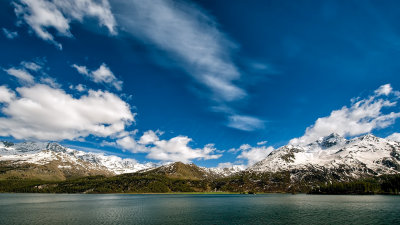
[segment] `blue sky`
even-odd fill
[[[87,150],[93,149],[136,159],[140,162],[151,161],[161,162],[174,161],[192,162],[204,166],[249,165],[266,156],[270,151],[288,143],[303,144],[333,132],[349,137],[370,133],[400,141],[398,118],[399,108],[396,104],[399,98],[400,18],[397,1],[306,1],[185,1],[163,0],[140,1],[106,0],[102,1],[86,0],[52,1],[44,0],[0,1],[0,116],[0,136],[5,140],[57,141],[72,147]]]

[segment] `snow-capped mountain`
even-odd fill
[[[64,147],[57,143],[43,143],[31,142],[15,143],[5,142],[0,142],[0,166],[11,167],[15,171],[8,171],[10,177],[14,176],[21,177],[21,171],[25,171],[22,177],[30,178],[63,180],[72,177],[95,175],[115,175],[138,172],[145,172],[157,169],[161,171],[174,171],[176,165],[180,165],[179,173],[183,171],[196,171],[196,177],[208,178],[225,177],[244,169],[239,167],[225,168],[209,168],[199,167],[193,164],[171,163],[157,168],[158,164],[151,163],[142,164],[133,159],[123,159],[119,157],[111,155],[105,155],[101,153],[86,152]],[[46,176],[39,176],[38,173],[46,174]],[[37,172],[31,172],[37,169]],[[57,174],[55,176],[48,174]],[[16,174],[15,170],[19,170]],[[185,170],[180,169],[185,167]],[[190,174],[189,177],[194,174]]]
[[[169,177],[183,179],[191,179],[195,180],[210,179],[220,178],[229,176],[243,170],[244,168],[237,166],[233,166],[229,168],[210,168],[202,167],[198,166],[193,163],[186,164],[181,162],[175,162],[173,163],[168,163],[159,167],[147,170],[139,171],[142,173],[148,172],[153,173],[166,175]]]
[[[123,159],[119,157],[105,154],[80,151],[65,147],[55,143],[41,143],[27,142],[15,144],[8,142],[0,142],[0,177],[19,177],[28,178],[64,180],[69,178],[94,175],[115,175],[128,173],[153,171],[154,172],[182,178],[210,179],[226,177],[236,174],[254,173],[259,174],[280,174],[284,177],[288,177],[291,183],[299,182],[303,184],[310,184],[329,181],[342,181],[386,174],[393,174],[400,173],[400,143],[376,137],[370,134],[348,140],[337,134],[332,134],[305,145],[286,145],[274,151],[266,158],[243,171],[243,167],[221,168],[209,168],[199,167],[193,164],[173,163],[159,167],[152,163],[141,164],[133,159]],[[270,176],[271,182],[276,179]]]
[[[218,168],[203,168],[210,173],[212,173],[216,175],[216,176],[223,177],[227,177],[242,171],[245,170],[245,167],[241,165],[234,165],[230,167]]]
[[[321,180],[325,178],[329,179],[342,180],[356,179],[368,176],[375,176],[383,174],[391,174],[400,173],[400,143],[373,136],[370,134],[348,140],[337,134],[331,134],[305,146],[300,146],[286,145],[274,151],[266,158],[247,169],[247,171],[260,173],[270,172],[274,173],[279,172],[290,172],[290,179],[293,181],[302,181],[320,176]]]
[[[51,164],[54,165],[63,172],[70,170],[90,171],[89,175],[103,174],[106,175],[115,175],[125,173],[130,173],[154,167],[156,166],[151,163],[143,164],[139,163],[133,159],[123,159],[119,157],[110,155],[105,155],[101,153],[96,153],[80,151],[64,147],[57,143],[43,143],[27,142],[14,144],[9,142],[0,142],[0,162],[15,166],[30,165],[38,165],[43,166]]]

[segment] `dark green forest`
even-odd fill
[[[11,178],[0,181],[0,192],[39,193],[162,193],[207,192],[229,192],[244,193],[248,192],[263,193],[289,192],[296,193],[323,194],[399,194],[400,186],[400,175],[384,175],[376,177],[348,182],[337,182],[330,184],[309,185],[305,184],[289,185],[289,177],[286,173],[262,174],[243,173],[227,178],[199,179],[188,179],[174,178],[164,174],[144,173],[134,173],[110,177],[100,176],[93,176],[57,182],[53,181],[29,180],[17,178]]]
[[[398,174],[396,175],[383,175],[367,179],[348,182],[336,182],[331,184],[323,185],[318,186],[313,188],[309,193],[312,194],[400,194],[400,175]]]

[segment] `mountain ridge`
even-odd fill
[[[250,191],[265,192],[306,192],[313,188],[338,182],[349,182],[383,176],[400,174],[400,143],[373,136],[369,134],[347,140],[337,134],[332,134],[308,144],[300,146],[286,145],[275,150],[265,158],[244,170],[237,168],[208,168],[200,167],[192,163],[186,164],[179,162],[171,163],[160,166],[150,165],[146,167],[134,167],[136,171],[130,171],[125,168],[116,166],[107,160],[108,164],[103,162],[103,158],[98,153],[83,153],[79,151],[66,148],[58,144],[49,144],[45,146],[45,150],[39,151],[43,146],[35,146],[31,143],[27,143],[14,147],[9,142],[0,147],[0,163],[11,162],[16,164],[29,162],[29,155],[34,156],[41,155],[45,159],[46,154],[51,156],[55,153],[63,156],[62,160],[68,162],[70,156],[79,156],[77,160],[73,165],[84,166],[84,162],[97,163],[99,166],[85,167],[104,169],[105,165],[112,165],[120,171],[119,175],[114,172],[110,174],[93,171],[84,175],[84,182],[89,182],[85,187],[96,192],[112,192],[113,188],[96,188],[108,186],[107,182],[124,184],[124,188],[118,190],[119,192],[162,191],[208,191],[212,190],[240,192]],[[37,157],[35,162],[45,166],[47,161]],[[25,147],[17,158],[15,151]],[[65,185],[77,185],[69,182],[67,176],[62,180],[67,180]],[[14,161],[6,160],[15,157]],[[100,174],[100,177],[89,178]],[[0,178],[4,172],[0,171]],[[77,175],[69,177],[77,178]],[[66,167],[64,172],[69,170]],[[121,162],[116,160],[111,162]],[[145,185],[150,185],[150,189]]]

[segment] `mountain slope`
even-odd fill
[[[227,177],[240,171],[241,169],[236,167],[226,168],[208,168],[200,167],[192,163],[190,164],[185,164],[181,162],[175,162],[152,169],[146,171],[145,173],[149,173],[161,175],[164,175],[170,178],[183,179],[198,180],[202,180],[206,179],[210,180],[223,177]]]
[[[368,179],[374,180],[374,186],[386,193],[385,176],[390,176],[397,181],[400,175],[400,143],[368,135],[348,140],[336,134],[333,134],[303,146],[286,145],[272,152],[269,156],[243,171],[239,168],[205,168],[199,167],[194,164],[185,164],[178,162],[156,167],[150,164],[140,164],[135,161],[96,153],[87,153],[66,148],[54,143],[39,144],[35,143],[28,143],[14,144],[5,142],[0,145],[0,182],[1,190],[6,191],[12,190],[26,192],[72,192],[99,193],[122,192],[126,193],[155,192],[221,191],[238,192],[307,192],[312,189],[322,193],[324,189],[318,189],[318,187],[327,187],[331,184],[343,183],[364,185]],[[47,180],[67,180],[63,182],[51,183],[35,181],[23,183],[14,177],[21,178]],[[8,185],[20,187],[16,189],[8,189]],[[394,185],[393,194],[400,188]],[[383,186],[376,186],[380,182]]]
[[[107,156],[103,154],[79,151],[64,147],[56,143],[39,143],[27,142],[15,144],[8,142],[0,142],[0,178],[16,177],[30,179],[53,180],[62,180],[79,177],[98,175],[110,176],[125,173],[130,173],[154,167],[152,163],[141,164],[132,159],[122,159],[116,156]]]
[[[309,183],[339,181],[347,181],[372,176],[378,176],[384,174],[395,174],[400,173],[400,143],[376,137],[370,134],[348,140],[336,134],[332,134],[314,142],[304,146],[300,146],[286,145],[276,150],[263,160],[250,167],[245,171],[256,173],[266,173],[289,172],[291,183],[309,181]]]

